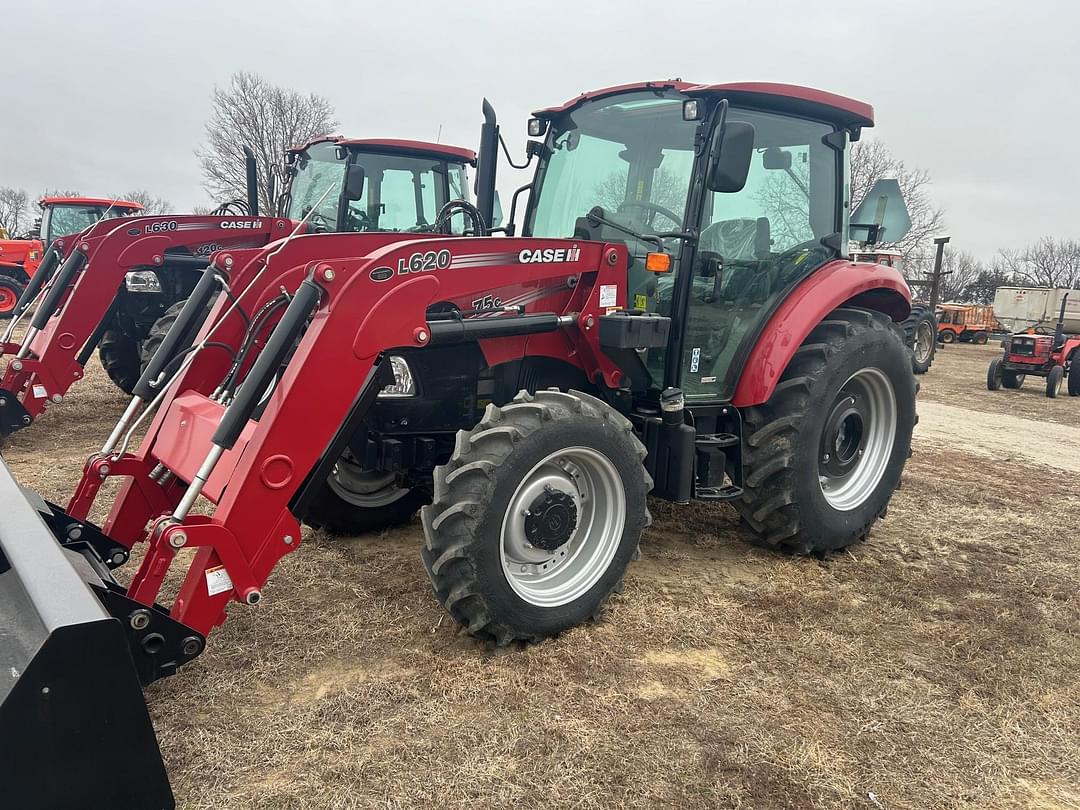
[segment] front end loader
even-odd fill
[[[22,294],[0,342],[0,355],[10,357],[0,383],[0,437],[27,426],[47,407],[61,402],[96,350],[113,381],[128,394],[200,276],[213,251],[265,245],[290,233],[302,218],[308,233],[429,230],[441,205],[468,195],[466,171],[476,161],[472,151],[448,145],[389,139],[349,139],[332,136],[289,151],[287,158],[289,182],[281,199],[281,217],[259,216],[253,190],[237,215],[171,215],[100,221],[80,234],[56,239],[47,252],[41,267]],[[17,342],[12,339],[16,326],[37,302],[27,333]],[[361,185],[350,190],[348,178]]]
[[[31,542],[57,547],[91,579],[91,591],[127,640],[127,664],[143,683],[171,673],[198,654],[230,603],[257,605],[277,560],[301,546],[301,523],[324,526],[327,491],[344,511],[387,517],[400,493],[421,493],[422,559],[437,599],[469,635],[498,644],[542,639],[599,616],[634,558],[649,517],[645,497],[732,504],[753,541],[782,551],[823,555],[864,539],[886,510],[910,451],[916,387],[900,324],[910,311],[910,291],[894,268],[852,262],[847,253],[847,146],[874,118],[869,105],[808,88],[768,84],[697,85],[674,80],[604,89],[538,112],[529,125],[536,168],[520,237],[512,213],[503,238],[488,238],[499,130],[489,106],[481,146],[477,204],[449,203],[426,233],[294,233],[262,247],[216,251],[138,382],[130,406],[100,449],[87,460],[81,481],[65,508],[38,500]],[[87,518],[110,477],[122,479],[101,527]],[[126,588],[112,578],[140,542],[146,549]],[[49,593],[38,591],[21,609],[32,616],[51,610]],[[467,218],[466,237],[447,234],[458,214]],[[24,580],[48,575],[28,563],[19,567]]]

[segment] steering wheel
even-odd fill
[[[311,211],[308,217],[309,223],[314,227],[320,228],[320,232],[333,232],[336,228],[336,223],[327,216],[317,211]]]
[[[627,208],[641,208],[649,213],[645,220],[645,224],[650,228],[654,228],[653,223],[656,214],[660,214],[669,220],[678,228],[682,228],[682,218],[678,215],[666,208],[658,204],[645,201],[636,201],[626,200],[617,207],[620,212]]]

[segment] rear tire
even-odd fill
[[[0,320],[10,319],[26,286],[13,277],[6,275],[0,275]]]
[[[733,503],[761,545],[796,553],[823,553],[845,547],[865,538],[876,521],[883,517],[910,453],[917,384],[911,372],[911,358],[899,333],[884,314],[855,308],[840,308],[818,324],[795,353],[768,402],[744,411],[744,495]]]
[[[430,494],[422,489],[411,489],[398,486],[393,476],[378,476],[361,471],[350,453],[345,452],[313,500],[302,521],[313,528],[322,529],[333,535],[358,535],[380,531],[408,523],[422,506],[430,502]]]
[[[502,645],[514,640],[535,641],[552,636],[598,616],[606,600],[620,585],[628,563],[637,556],[641,533],[650,521],[645,498],[653,483],[642,465],[646,452],[627,419],[602,401],[576,391],[546,390],[532,395],[522,391],[505,407],[489,405],[481,422],[470,431],[459,431],[452,459],[434,471],[434,502],[421,511],[426,541],[422,556],[439,602],[470,634]]]
[[[1067,389],[1070,396],[1080,396],[1080,353],[1074,353],[1070,366],[1070,370],[1068,376],[1068,385]]]
[[[1064,374],[1064,370],[1062,366],[1053,366],[1048,373],[1046,380],[1046,396],[1050,398],[1056,398],[1058,394]]]
[[[1002,387],[1012,390],[1019,390],[1022,386],[1026,378],[1025,374],[1012,371],[1003,371],[1001,374],[1001,383]]]
[[[956,334],[950,330],[945,330],[940,333],[940,341],[945,344],[950,344],[956,342]]]
[[[972,338],[972,342],[977,345],[983,345],[987,344],[988,340],[988,333],[981,331],[976,333]]]
[[[130,395],[141,375],[139,343],[115,327],[105,331],[99,344],[99,359],[109,377],[121,390]]]
[[[934,312],[928,306],[914,305],[909,314],[902,324],[905,340],[912,352],[912,367],[915,374],[924,374],[929,370],[933,362],[937,343],[936,339],[938,327]]]
[[[988,390],[993,391],[999,390],[1003,382],[1003,375],[1000,368],[1002,361],[1000,358],[995,358],[989,365],[987,372],[986,382]]]

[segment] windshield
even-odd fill
[[[55,238],[80,233],[101,219],[107,210],[109,219],[124,216],[130,213],[128,209],[98,205],[73,205],[53,204],[46,207],[42,215],[41,233],[46,243],[51,243]]]
[[[467,180],[465,166],[432,156],[351,151],[350,160],[364,169],[364,187],[357,199],[348,200],[343,212],[344,220],[339,224],[346,164],[334,143],[322,143],[312,147],[298,157],[292,182],[287,217],[298,221],[315,209],[310,218],[311,231],[345,231],[360,232],[383,231],[423,231],[431,228],[440,209],[451,199],[467,199]],[[454,232],[459,233],[463,218],[454,219]]]
[[[693,147],[697,123],[683,121],[681,97],[673,93],[651,91],[621,95],[588,103],[553,122],[548,144],[553,152],[537,176],[526,234],[539,237],[573,237],[577,218],[585,216],[594,206],[601,206],[609,219],[639,233],[682,230],[694,156]]]

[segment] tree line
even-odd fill
[[[277,210],[275,196],[287,185],[283,155],[287,149],[331,133],[338,125],[333,104],[325,97],[275,85],[255,73],[238,72],[225,87],[214,88],[204,144],[194,151],[202,172],[204,190],[221,202],[245,197],[244,145],[250,146],[255,154],[262,212]],[[991,260],[981,259],[967,251],[945,248],[942,299],[989,304],[998,286],[1012,285],[1080,288],[1080,240],[1045,236],[1024,247],[1000,250]],[[861,202],[879,178],[898,179],[913,223],[909,234],[890,247],[903,253],[909,279],[924,275],[932,267],[933,238],[944,231],[945,213],[932,196],[932,178],[926,170],[910,167],[878,139],[867,137],[854,144],[851,151],[851,198],[853,209]],[[35,202],[24,190],[0,186],[0,226],[13,236],[28,232],[37,214]],[[148,215],[174,211],[170,202],[141,188],[116,196],[143,204]],[[70,191],[44,191],[40,196],[76,195]],[[209,207],[196,207],[194,213],[208,213]]]

